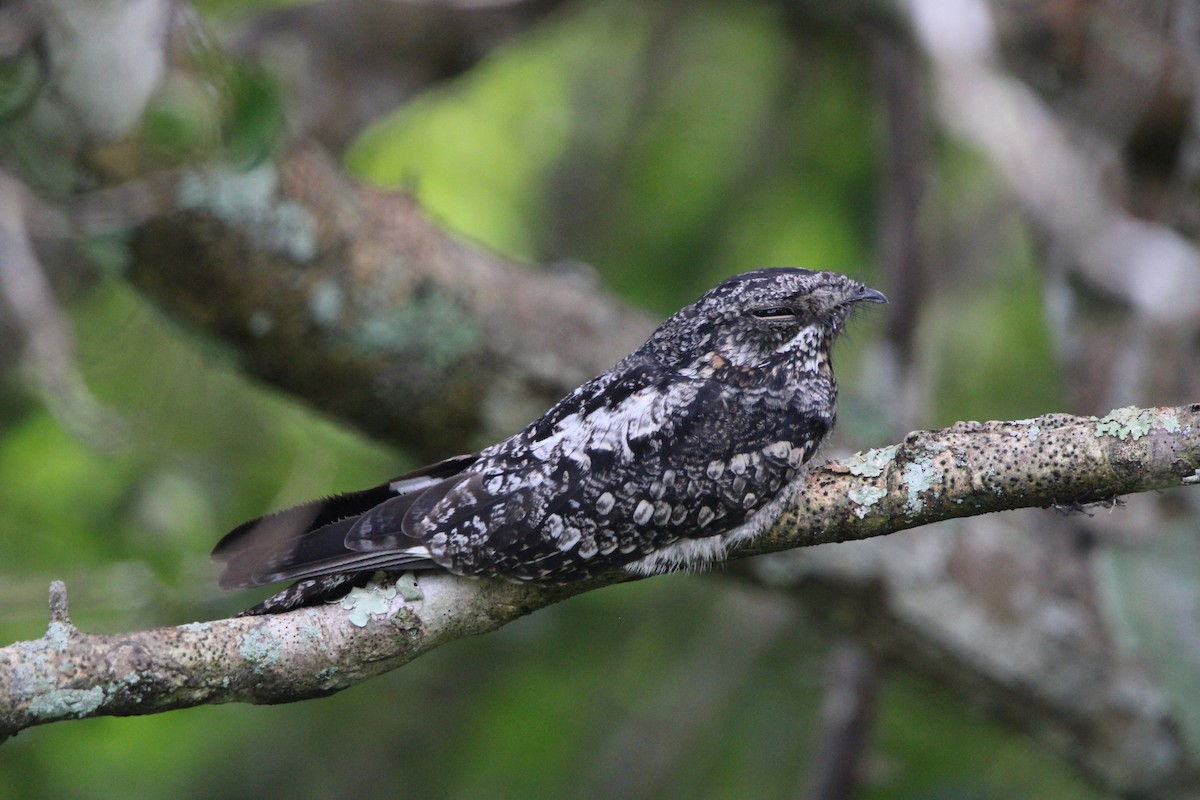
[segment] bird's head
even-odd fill
[[[729,278],[666,321],[648,343],[665,363],[685,364],[684,371],[698,373],[726,367],[743,370],[823,357],[858,302],[886,303],[885,295],[839,273],[792,268],[769,268],[751,271]]]

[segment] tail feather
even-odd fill
[[[402,525],[406,513],[423,494],[445,492],[448,485],[458,482],[461,471],[475,461],[473,454],[443,461],[373,488],[314,501],[243,523],[222,538],[212,552],[212,559],[225,565],[218,582],[222,588],[247,588],[287,580],[306,579],[285,593],[297,605],[313,601],[310,590],[341,585],[351,577],[380,570],[436,568],[427,548],[411,527]]]
[[[387,485],[365,491],[307,503],[243,523],[220,540],[212,552],[212,559],[225,564],[218,584],[223,588],[248,588],[286,579],[274,575],[295,570],[305,564],[323,562],[329,559],[352,553],[345,547],[345,534],[360,516],[388,498]]]

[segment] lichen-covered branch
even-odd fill
[[[1135,492],[1200,482],[1200,403],[1178,408],[1139,409],[1131,407],[1114,410],[1102,418],[1054,414],[1013,422],[963,422],[942,430],[913,432],[900,444],[872,450],[849,459],[830,462],[809,474],[804,493],[795,508],[784,514],[772,530],[747,549],[747,554],[760,554],[807,545],[867,538],[942,520],[1027,507],[1057,507],[1069,509]]]
[[[91,716],[147,714],[203,704],[231,702],[282,703],[326,695],[397,667],[445,642],[495,629],[527,613],[579,593],[629,578],[621,573],[570,586],[549,588],[429,574],[354,591],[339,603],[273,616],[227,619],[118,635],[88,635],[70,625],[62,585],[52,587],[52,619],[45,637],[0,649],[0,741],[34,724]],[[961,423],[944,430],[912,433],[902,443],[826,463],[809,472],[799,499],[766,536],[734,556],[753,555],[826,542],[862,539],[956,517],[1023,507],[1074,506],[1119,495],[1200,483],[1200,403],[1184,407],[1116,410],[1102,419],[1055,414],[1017,422]]]
[[[129,0],[88,4],[55,1],[36,4],[19,62],[32,77],[22,102],[6,98],[18,111],[0,118],[0,162],[70,221],[52,235],[98,233],[84,206],[108,212],[108,234],[118,231],[128,243],[129,281],[176,320],[219,337],[235,353],[246,372],[376,436],[406,445],[425,461],[471,450],[512,433],[565,394],[640,344],[653,327],[653,318],[616,300],[581,269],[561,271],[530,269],[444,231],[406,193],[384,191],[353,181],[334,159],[309,142],[262,141],[251,157],[231,145],[223,150],[199,134],[194,150],[167,161],[143,126],[164,83],[190,87],[185,116],[203,129],[232,114],[237,67],[205,49],[212,41],[166,0]],[[526,2],[512,24],[523,25],[554,3]],[[106,204],[87,202],[98,186],[106,200]],[[181,57],[166,58],[173,42]]]
[[[407,195],[376,190],[348,179],[327,156],[311,146],[296,146],[247,172],[214,164],[186,171],[176,185],[170,210],[134,230],[129,280],[173,316],[233,345],[246,371],[370,432],[408,445],[429,461],[478,447],[507,435],[637,345],[653,327],[649,317],[622,304],[581,276],[554,275],[529,269],[445,233]]]

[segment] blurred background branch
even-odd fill
[[[486,442],[514,429],[627,350],[660,318],[723,276],[752,266],[789,262],[853,272],[898,298],[884,332],[865,326],[838,354],[843,392],[839,448],[855,449],[963,418],[1021,418],[1053,410],[1098,414],[1122,405],[1180,405],[1198,399],[1199,20],[1185,0],[877,2],[327,2],[268,8],[234,0],[193,8],[155,0],[83,4],[33,0],[0,9],[0,163],[7,180],[4,274],[42,288],[0,318],[0,630],[27,639],[49,573],[68,576],[88,627],[117,630],[228,613],[241,599],[216,599],[203,555],[220,530],[269,506],[375,482],[407,465]],[[160,751],[158,789],[189,774],[263,742],[289,742],[229,777],[222,793],[317,792],[314,751],[347,766],[338,793],[390,782],[437,796],[524,793],[586,796],[602,786],[652,785],[689,796],[789,795],[823,749],[815,736],[827,628],[854,634],[888,669],[860,773],[862,797],[1191,795],[1200,712],[1193,689],[1200,674],[1200,509],[1192,491],[1066,516],[1020,513],[758,560],[723,579],[662,579],[561,605],[376,687],[390,703],[339,695],[345,729],[304,706],[250,718],[233,709],[188,724],[197,744],[175,759]],[[746,626],[783,600],[812,623],[760,641],[722,691],[740,701],[696,716],[698,732],[628,770],[602,757],[653,726],[641,697],[679,707],[665,680],[726,645],[684,632]],[[157,720],[69,732],[34,731],[5,746],[0,772],[29,797],[76,792],[33,764],[57,743],[96,761],[89,792],[138,785],[104,756],[106,740],[143,752],[165,739]],[[363,723],[407,745],[406,758],[375,759],[353,744]],[[30,330],[54,331],[56,373],[28,369]],[[1014,724],[1079,769],[1087,785],[987,719]],[[434,713],[447,737],[414,740],[397,726]],[[373,436],[369,440],[243,378],[247,374]],[[1098,746],[1090,724],[1123,707],[1119,736]],[[204,736],[235,718],[243,738]]]

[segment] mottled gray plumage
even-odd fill
[[[830,361],[830,346],[857,302],[886,302],[882,294],[840,274],[790,268],[761,269],[730,278],[664,322],[644,344],[605,373],[585,383],[517,435],[477,452],[443,461],[368,490],[314,502],[243,524],[222,539],[212,556],[225,564],[220,583],[225,588],[301,580],[248,613],[272,613],[332,596],[379,570],[443,568],[457,574],[549,583],[573,581],[621,567],[645,574],[721,559],[730,544],[753,537],[774,520],[802,468],[834,426],[837,388]]]

